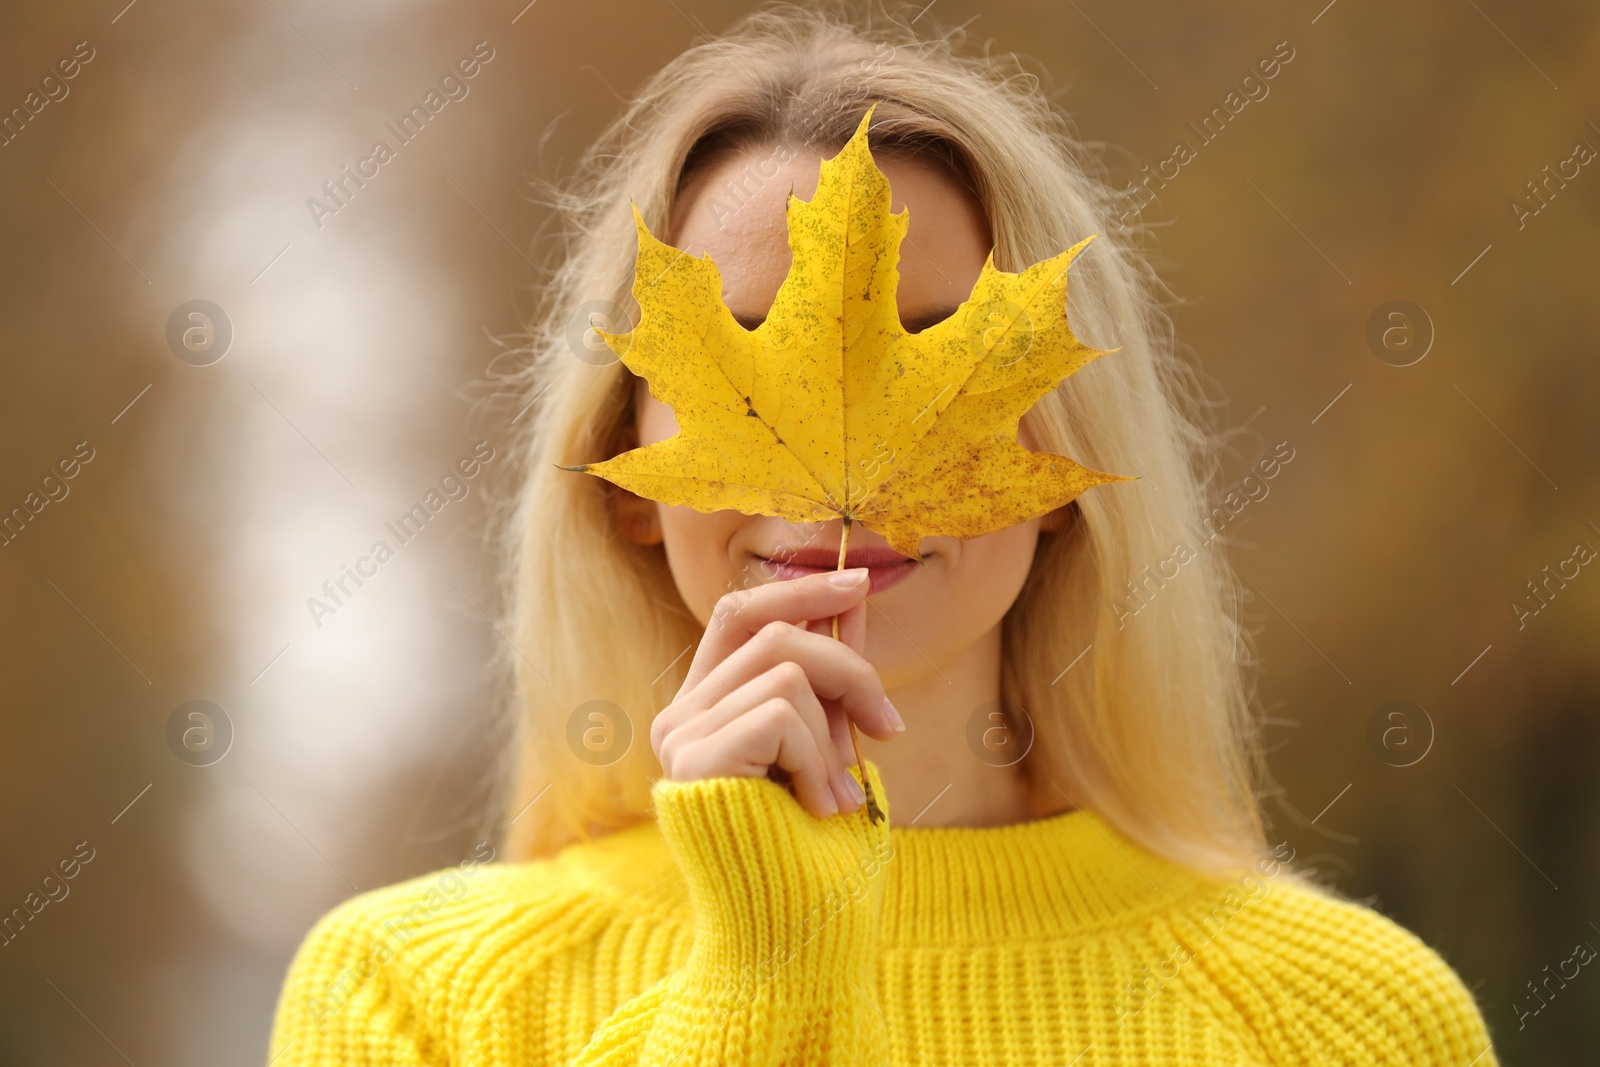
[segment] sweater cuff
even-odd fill
[[[659,779],[652,788],[660,829],[688,883],[696,924],[690,971],[732,986],[724,994],[750,994],[776,985],[790,1000],[828,1000],[837,996],[844,978],[870,984],[874,966],[886,866],[894,857],[887,818],[874,825],[864,805],[852,813],[816,818],[781,785],[766,778],[726,777],[684,782]],[[887,817],[889,807],[874,763],[864,764],[873,794]]]

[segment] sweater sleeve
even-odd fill
[[[320,918],[295,953],[281,990],[272,1028],[268,1057],[269,1067],[420,1067],[435,1062],[423,1014],[408,988],[391,940],[380,933],[373,914],[383,917],[380,903],[400,898],[391,888],[348,900]]]
[[[573,1067],[695,1067],[699,1065],[794,1065],[887,1062],[889,1045],[876,987],[877,923],[883,896],[883,870],[893,857],[888,820],[873,825],[865,809],[818,820],[780,785],[765,778],[727,777],[683,783],[662,779],[653,788],[658,823],[689,888],[695,926],[693,946],[683,967],[618,1010],[600,1028]],[[889,810],[874,764],[865,765],[881,808]]]
[[[1444,959],[1414,934],[1368,907],[1332,896],[1308,884],[1286,884],[1237,909],[1240,917],[1194,955],[1196,965],[1209,972],[1267,1062],[1289,1064],[1359,1063],[1401,1067],[1493,1067],[1497,1061],[1485,1023],[1471,992]],[[1191,919],[1190,929],[1199,930],[1216,917],[1230,914],[1219,909]]]

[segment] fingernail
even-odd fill
[[[897,731],[905,732],[906,726],[903,719],[893,704],[886,696],[884,702],[885,709],[891,723]]]
[[[864,793],[860,785],[854,777],[847,772],[843,776],[846,790],[857,805],[863,803],[865,799]]]
[[[866,579],[869,570],[863,566],[830,573],[828,580],[836,586],[847,588],[859,585]]]
[[[831,791],[824,795],[825,804],[828,815],[838,814],[839,808],[838,804]]]

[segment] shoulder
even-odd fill
[[[1193,941],[1193,962],[1217,993],[1220,1012],[1245,1029],[1271,1062],[1322,1061],[1489,1067],[1496,1062],[1485,1023],[1470,991],[1441,955],[1408,930],[1369,907],[1341,897],[1298,876],[1282,873],[1224,884],[1188,908],[1179,925]]]
[[[494,854],[486,844],[461,863],[349,898],[319,918],[296,950],[279,997],[272,1038],[272,1057],[299,1050],[277,1063],[282,1067],[301,1062],[300,1056],[332,1056],[343,1064],[428,1062],[431,1048],[454,1045],[456,1024],[543,962],[594,940],[618,924],[636,921],[658,926],[678,920],[673,879],[658,865],[665,854],[654,827],[646,825],[565,849],[555,857],[523,863],[484,862]]]

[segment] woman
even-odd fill
[[[1220,554],[1186,550],[1214,463],[1163,326],[1156,281],[1112,222],[1117,204],[1027,78],[891,27],[869,30],[780,6],[681,56],[650,81],[593,152],[567,210],[573,246],[544,308],[527,372],[526,481],[509,537],[512,644],[523,739],[504,837],[513,862],[455,868],[351,899],[322,919],[299,951],[282,993],[271,1052],[275,1064],[334,1064],[1492,1064],[1495,1058],[1473,998],[1439,956],[1384,917],[1319,890],[1290,869],[1293,849],[1265,838],[1229,574]],[[673,437],[675,413],[621,364],[567,340],[569,324],[625,302],[635,269],[632,200],[651,233],[720,267],[724,303],[747,330],[765,318],[790,266],[785,202],[814,196],[822,164],[845,146],[871,107],[870,152],[911,223],[899,256],[897,314],[908,333],[936,327],[967,298],[992,248],[996,267],[1017,272],[1102,232],[1072,268],[1072,328],[1095,345],[1119,348],[1043,396],[1020,422],[1021,444],[1141,478],[1093,490],[1047,514],[979,538],[925,537],[920,567],[858,528],[838,574],[841,522],[796,525],[769,517],[663,505],[566,469]],[[849,723],[864,731],[865,764],[855,767]],[[862,775],[885,819],[863,805]]]

